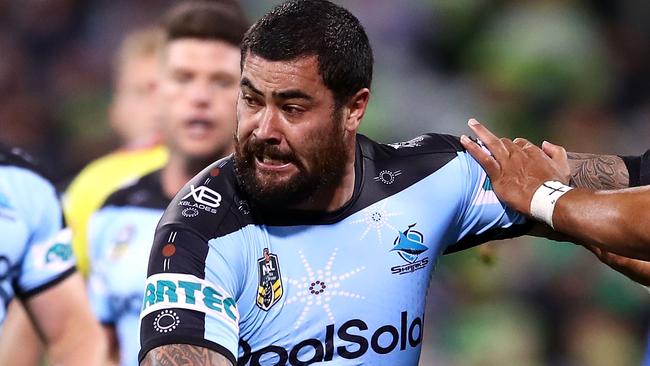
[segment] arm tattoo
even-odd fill
[[[629,185],[629,174],[624,162],[620,157],[613,155],[605,155],[574,153],[568,153],[569,164],[571,168],[571,176],[570,185],[574,187],[597,189],[601,190],[627,188]]]
[[[203,347],[184,344],[174,344],[161,346],[149,351],[139,366],[178,366],[182,365],[187,366],[199,365],[224,366],[233,366],[231,362],[225,357],[217,352]]]

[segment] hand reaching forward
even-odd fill
[[[524,214],[530,215],[530,206],[533,195],[538,188],[546,181],[559,181],[567,185],[570,177],[570,169],[568,164],[566,151],[563,147],[544,142],[541,149],[523,138],[517,138],[513,141],[507,138],[499,138],[473,118],[467,122],[470,128],[489,151],[489,153],[478,144],[470,139],[466,135],[461,136],[461,143],[483,168],[491,179],[494,191],[497,196],[503,203]]]

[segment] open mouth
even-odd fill
[[[191,137],[196,138],[202,138],[209,134],[215,126],[213,122],[207,119],[199,118],[193,118],[186,123],[187,129]]]
[[[289,159],[272,155],[267,153],[259,153],[255,155],[256,164],[260,167],[264,169],[271,170],[278,170],[286,168],[293,163]]]

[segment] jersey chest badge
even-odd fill
[[[283,292],[283,288],[279,265],[279,261],[277,255],[269,252],[268,248],[263,249],[263,257],[258,260],[258,266],[259,276],[257,300],[256,302],[257,306],[263,310],[268,311],[271,307],[277,303],[282,296]]]

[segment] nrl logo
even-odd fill
[[[277,255],[269,252],[268,248],[263,249],[263,258],[258,259],[259,278],[257,299],[256,303],[258,307],[265,311],[267,311],[280,300],[283,294],[283,287]]]

